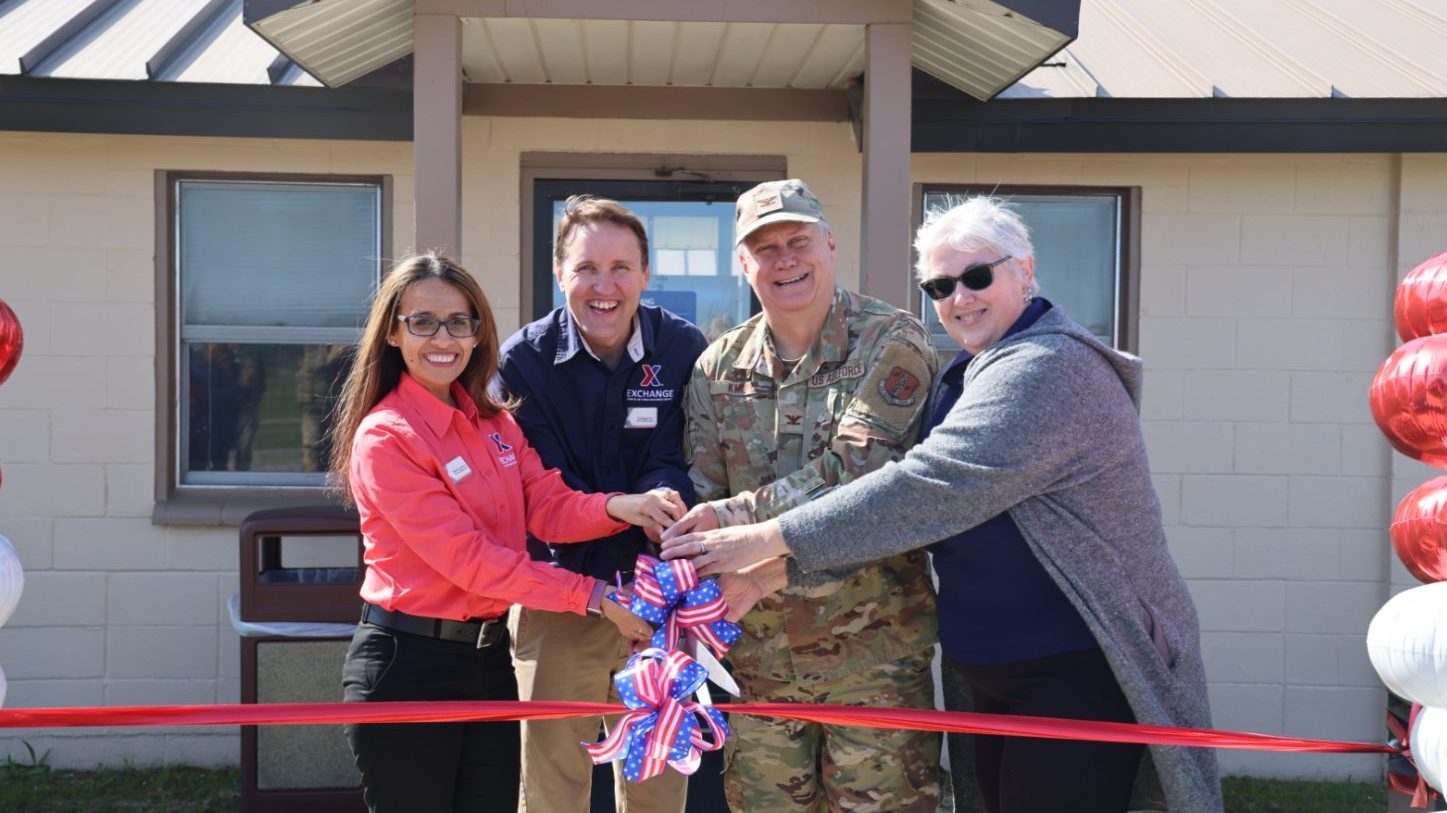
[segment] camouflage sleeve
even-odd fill
[[[704,363],[707,353],[695,365],[687,387],[685,406],[687,421],[685,440],[685,452],[690,479],[699,502],[724,498],[730,494],[718,423],[709,387],[709,378]]]
[[[932,343],[919,320],[902,316],[883,335],[865,357],[865,372],[839,418],[832,441],[802,469],[758,489],[713,503],[723,525],[755,523],[768,520],[902,456],[918,439],[937,362]]]

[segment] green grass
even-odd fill
[[[169,813],[224,811],[230,813],[238,808],[240,777],[237,768],[210,769],[176,766],[142,768],[130,767],[89,771],[56,770],[48,767],[48,755],[31,752],[27,760],[8,759],[0,768],[0,811],[23,813],[57,813],[77,811],[88,813],[131,813],[162,811]],[[1226,813],[1384,813],[1388,794],[1381,785],[1345,782],[1269,780],[1233,777],[1224,780]]]
[[[48,752],[37,754],[31,749],[28,759],[18,760],[9,757],[0,768],[0,811],[19,813],[135,813],[156,811],[166,813],[208,813],[212,811],[234,813],[239,804],[240,772],[235,768],[208,769],[182,766],[136,767],[82,771],[52,769],[48,764]]]
[[[1226,813],[1383,813],[1386,809],[1388,793],[1383,785],[1348,782],[1285,780],[1270,780],[1240,777],[1227,777],[1223,782]]]

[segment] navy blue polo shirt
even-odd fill
[[[940,635],[943,654],[956,662],[979,665],[1013,662],[1096,648],[1098,644],[1068,599],[1040,564],[1008,513],[1002,513],[976,526],[929,547],[939,579],[938,610],[941,618]],[[925,428],[925,435],[945,421],[951,409],[964,392],[963,376],[973,356],[963,349],[940,375],[935,408]],[[1046,300],[1036,297],[1003,336],[1002,340],[1027,328],[1053,306]]]
[[[659,307],[640,305],[633,335],[616,370],[611,370],[589,352],[565,306],[515,332],[501,347],[500,379],[504,391],[521,402],[514,416],[545,465],[558,469],[569,486],[581,491],[637,493],[658,487],[672,487],[692,506],[695,499],[683,451],[685,391],[693,365],[707,343],[702,333],[690,323]],[[614,536],[582,543],[547,545],[529,536],[528,545],[532,557],[578,573],[612,581],[616,571],[630,577],[636,557],[649,543],[640,529],[631,528]]]

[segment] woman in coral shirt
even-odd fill
[[[376,296],[338,407],[331,475],[359,510],[365,550],[362,617],[343,666],[344,699],[349,702],[412,700],[517,700],[504,617],[513,603],[551,611],[601,614],[630,639],[648,640],[649,626],[604,596],[607,583],[530,560],[525,544],[526,532],[554,544],[595,539],[634,524],[661,530],[684,512],[678,495],[659,491],[636,495],[585,494],[566,487],[557,471],[544,468],[506,408],[487,391],[497,369],[498,340],[490,305],[476,281],[453,260],[431,253],[402,261],[387,274]],[[519,757],[517,723],[348,725],[345,730],[363,780],[365,801],[372,811],[513,810],[516,805]]]

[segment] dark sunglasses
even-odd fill
[[[409,333],[419,337],[433,337],[444,327],[449,335],[455,338],[468,338],[476,335],[480,326],[480,319],[459,316],[443,320],[428,314],[398,315],[397,320],[404,322]]]
[[[954,277],[946,276],[933,278],[919,283],[920,289],[931,299],[937,301],[943,300],[954,294],[957,283],[962,283],[968,290],[981,291],[990,287],[994,280],[993,268],[1010,260],[1011,256],[1007,255],[993,262],[973,264],[965,268],[962,273]]]

